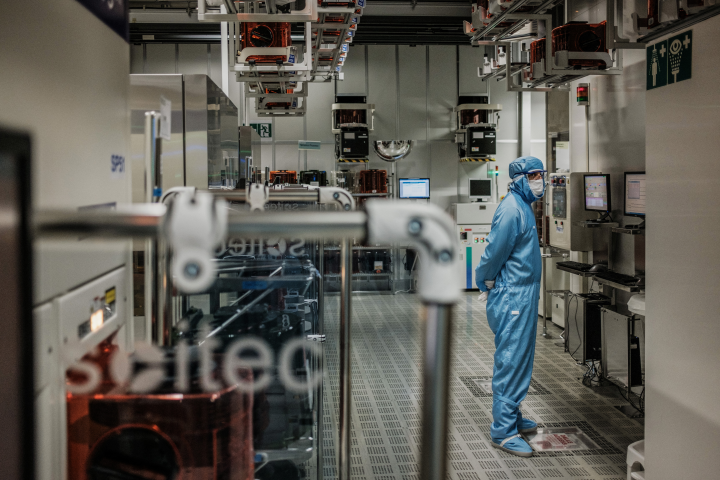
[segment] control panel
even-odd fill
[[[475,271],[488,244],[488,237],[491,227],[488,223],[487,225],[457,225],[460,248],[460,259],[462,263],[464,272],[464,279],[463,283],[466,289],[476,289],[475,278]]]
[[[556,173],[550,174],[549,185],[549,199],[550,205],[548,210],[549,218],[549,244],[554,247],[575,251],[593,251],[593,230],[580,227],[573,227],[573,222],[577,222],[591,219],[597,216],[594,212],[585,211],[583,193],[583,176],[587,173]]]
[[[60,326],[60,340],[63,346],[68,346],[72,347],[73,354],[81,357],[122,326],[125,318],[125,309],[127,304],[125,288],[125,267],[120,268],[74,290],[56,300],[57,310]]]

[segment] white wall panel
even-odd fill
[[[274,171],[273,146],[271,143],[262,143],[261,146],[261,156],[262,168],[263,172],[266,167]]]
[[[0,123],[6,128],[29,133],[32,143],[32,209],[67,208],[111,203],[124,204],[131,202],[131,172],[114,175],[111,171],[112,155],[124,156],[128,170],[130,161],[130,118],[128,105],[130,50],[129,44],[78,2],[60,2],[44,0],[35,2],[3,2],[3,11],[0,17]],[[129,243],[80,241],[44,242],[36,244],[34,268],[34,300],[36,304],[125,263],[129,253]],[[3,471],[7,478],[13,473]]]
[[[487,82],[481,82],[478,76],[478,68],[482,68],[484,60],[485,47],[472,47],[469,45],[463,45],[459,47],[459,89],[460,95],[471,95],[484,94],[488,92]]]
[[[397,96],[399,103],[399,130],[398,139],[425,140],[428,125],[426,111],[426,71],[426,48],[420,47],[398,46],[399,78],[399,91]]]
[[[517,110],[518,106],[518,100],[517,102],[518,93],[506,91],[506,87],[504,82],[491,81],[489,84],[489,103],[502,105],[502,110],[500,113],[499,127],[497,135],[498,140],[518,140],[517,130],[518,114]],[[517,150],[511,155],[514,155],[511,160],[517,158]]]
[[[451,204],[457,202],[457,181],[459,169],[459,164],[456,146],[454,143],[446,141],[434,141],[430,143],[430,160],[431,196],[430,202],[439,206],[444,209],[448,208]]]
[[[221,48],[220,44],[210,44],[210,61],[208,74],[212,80],[215,84],[222,88],[222,83]]]
[[[429,46],[429,69],[430,73],[428,97],[428,104],[429,140],[445,140],[450,142],[454,141],[455,120],[453,109],[457,104],[456,50],[454,46]]]
[[[367,94],[366,83],[366,62],[365,58],[366,46],[354,46],[350,44],[348,55],[342,70],[344,74],[344,80],[338,82],[337,87],[338,93]]]
[[[275,140],[286,141],[292,140],[296,141],[304,138],[304,117],[285,117],[279,116],[275,118],[275,129],[274,134]]]
[[[334,101],[334,83],[309,83],[308,112],[306,115],[307,135],[307,140],[312,140],[326,142],[334,142],[334,135],[331,131],[331,106]]]
[[[546,158],[547,154],[546,149],[546,110],[545,93],[537,92],[530,93],[531,101],[531,110],[530,155],[534,156],[539,159],[547,166]]]
[[[143,49],[143,45],[131,45],[130,50],[130,74],[139,74],[143,73],[144,66]]]
[[[398,133],[396,129],[397,111],[396,59],[395,54],[395,46],[383,45],[368,45],[369,63],[368,67],[369,71],[368,102],[376,105],[374,124],[375,130],[370,135],[370,140],[383,140],[396,139]]]
[[[178,73],[187,74],[208,74],[208,45],[204,44],[178,44]]]
[[[716,407],[720,394],[720,352],[718,348],[720,300],[717,284],[720,273],[720,255],[716,244],[720,234],[720,171],[716,163],[720,150],[720,94],[717,84],[720,62],[716,47],[720,41],[720,16],[693,26],[692,79],[648,91],[646,106],[647,192],[647,244],[646,423],[646,470],[648,479],[667,480],[685,478],[716,478],[720,469],[720,456],[716,453],[720,433],[720,410]]]
[[[146,44],[146,54],[145,73],[152,74],[172,74],[176,73],[176,67],[175,44]]]
[[[298,149],[298,144],[275,144],[275,170],[288,170],[301,171],[303,166],[300,161],[300,153]]]
[[[307,151],[307,169],[323,170],[330,172],[338,169],[335,164],[334,148],[334,144],[321,144],[321,150],[311,150]]]

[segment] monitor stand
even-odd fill
[[[628,225],[624,228],[631,229],[645,229],[645,220],[644,220],[639,224]]]
[[[610,212],[605,212],[605,213],[601,215],[598,219],[594,220],[590,220],[589,222],[598,223],[607,223],[612,221],[612,219],[610,215]]]

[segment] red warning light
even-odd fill
[[[577,102],[578,106],[589,106],[589,95],[590,93],[589,88],[589,84],[585,83],[578,85],[577,90]]]

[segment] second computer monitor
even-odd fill
[[[646,212],[645,189],[645,172],[625,172],[624,213],[625,216],[632,216],[645,217]]]
[[[404,199],[430,199],[430,178],[399,178],[399,198]]]
[[[470,201],[490,201],[492,197],[492,180],[486,179],[469,179],[469,183],[468,187],[469,197]]]
[[[589,174],[584,176],[584,186],[585,210],[607,213],[611,211],[611,199],[610,174]]]

